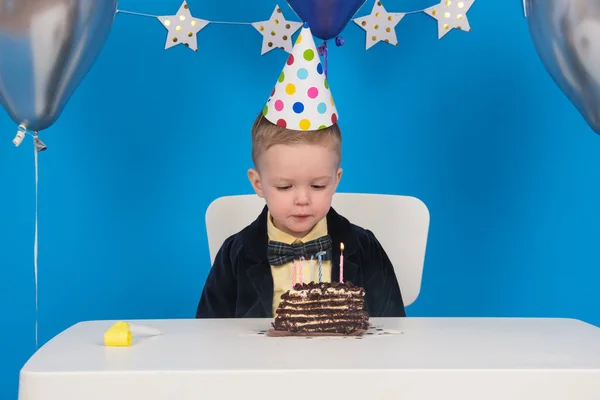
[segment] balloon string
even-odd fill
[[[39,347],[38,332],[39,310],[38,305],[39,294],[38,289],[38,155],[39,149],[37,144],[34,140],[34,158],[35,180],[35,222],[34,245],[34,274],[35,296],[35,309],[36,313],[35,320],[35,337],[36,351]],[[36,135],[37,138],[37,132]]]
[[[324,41],[322,44],[317,47],[318,52],[320,56],[323,56],[324,60],[324,69],[325,77],[328,78],[328,52],[327,41]],[[343,37],[339,36],[335,39],[336,46],[340,47],[344,45],[345,41],[344,41]]]
[[[138,16],[148,17],[155,18],[158,16],[144,13],[134,12],[123,10],[118,9],[117,11],[116,9],[116,14],[122,13],[124,14],[128,14]]]
[[[323,56],[324,62],[324,70],[325,76],[327,79],[328,67],[328,54],[327,41],[324,41],[322,44],[317,47],[318,52],[320,56]]]
[[[118,14],[119,13],[145,17],[157,18],[160,16],[151,14],[135,12],[124,10],[119,9],[115,12]],[[238,25],[252,25],[252,23],[250,22],[243,22],[223,21],[208,21],[212,24],[217,24]]]

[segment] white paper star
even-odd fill
[[[196,34],[206,26],[210,22],[205,20],[192,17],[192,16],[186,1],[183,2],[176,15],[166,16],[157,16],[159,20],[168,31],[165,47],[165,49],[175,46],[179,44],[183,44],[193,50],[197,52],[197,38]]]
[[[423,11],[438,21],[438,38],[440,39],[452,29],[454,28],[466,31],[470,31],[470,26],[466,14],[474,2],[476,0],[441,0],[439,4],[428,8]]]
[[[261,55],[262,55],[276,48],[280,48],[291,54],[293,47],[291,37],[302,25],[302,23],[296,22],[286,21],[281,10],[277,4],[269,20],[251,23],[256,30],[260,32],[263,37],[262,48]]]
[[[376,1],[373,7],[370,15],[354,19],[354,22],[366,31],[366,49],[368,49],[380,41],[382,41],[394,45],[398,45],[395,29],[396,26],[406,14],[404,13],[388,13],[380,1]]]

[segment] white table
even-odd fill
[[[600,399],[600,329],[580,321],[568,319],[410,318],[406,319],[372,319],[373,323],[385,329],[388,334],[368,335],[362,339],[340,338],[271,338],[256,332],[269,327],[270,320],[154,320],[129,322],[160,328],[165,335],[135,339],[131,347],[117,348],[103,347],[103,332],[116,321],[96,321],[79,323],[59,334],[40,349],[23,367],[20,378],[19,400],[103,400],[296,399],[392,399],[531,400]]]

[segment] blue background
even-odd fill
[[[380,43],[365,52],[365,32],[351,22],[344,31],[345,47],[330,46],[329,74],[344,136],[344,174],[339,191],[413,195],[425,201],[432,216],[421,295],[407,311],[410,316],[500,316],[573,317],[600,325],[600,305],[597,239],[600,235],[599,137],[594,134],[544,70],[530,39],[520,1],[477,1],[468,13],[472,33],[453,31],[438,41],[436,21],[424,14],[409,15],[396,27],[400,47]],[[262,36],[250,26],[210,25],[200,32],[198,54],[182,46],[164,51],[166,31],[156,19],[119,14],[104,50],[57,122],[41,135],[49,150],[40,154],[39,313],[41,344],[82,319],[192,318],[210,265],[204,222],[205,208],[218,196],[252,192],[245,173],[251,164],[249,129],[257,112],[262,109],[288,55],[279,50],[260,56]],[[19,370],[35,350],[34,333],[35,311],[33,276],[34,172],[30,137],[17,149],[10,143],[17,126],[2,112],[0,122],[3,140],[0,149],[0,310],[4,321],[0,333],[0,399],[16,398]],[[215,21],[256,21],[269,19],[276,1],[188,1],[194,16]],[[157,15],[174,15],[181,3],[177,0],[121,0],[118,8]],[[434,0],[386,0],[387,11],[407,11],[433,5]],[[283,1],[279,2],[287,19],[298,20]],[[356,16],[368,15],[374,2],[369,0]]]

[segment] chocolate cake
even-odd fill
[[[280,336],[285,334],[292,335],[355,335],[365,332],[369,326],[369,314],[364,308],[364,289],[349,282],[343,283],[316,283],[312,282],[307,284],[296,284],[292,289],[281,296],[282,300],[277,309],[275,318],[272,324],[274,333]]]

